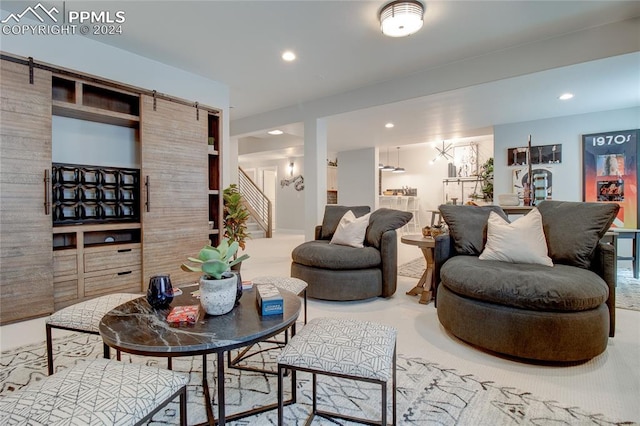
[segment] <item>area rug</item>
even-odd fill
[[[640,279],[634,279],[631,268],[618,268],[616,292],[616,308],[626,309],[640,311]],[[419,279],[426,268],[424,257],[420,257],[403,264],[398,267],[398,275]]]
[[[539,398],[528,392],[504,386],[422,359],[399,355],[397,370],[398,425],[543,425],[552,424],[575,425],[628,425],[636,423],[619,421],[607,415]],[[341,379],[319,378],[318,383],[319,393],[318,404],[321,409],[338,411],[344,414],[374,418],[380,414],[380,388],[374,385]],[[276,376],[227,368],[225,376],[226,410],[231,413],[274,402],[276,397]],[[3,353],[0,359],[2,364],[0,395],[8,394],[46,376],[45,345],[41,343],[22,347]],[[83,334],[73,334],[53,340],[56,371],[72,366],[78,359],[102,357],[102,345],[99,336]],[[173,365],[174,370],[189,372],[191,379],[188,389],[188,424],[204,422],[206,418],[201,384],[202,360],[201,356],[174,358]],[[285,425],[303,425],[311,409],[310,376],[303,373],[299,375],[298,403],[285,408]],[[149,425],[178,424],[178,403],[172,403],[150,420]],[[233,425],[277,425],[277,413],[272,411],[229,423]],[[165,367],[166,359],[124,355],[122,361]],[[273,368],[276,351],[265,351],[252,360],[254,366]],[[316,418],[314,425],[350,425],[354,423]],[[209,374],[215,371],[213,355],[207,361]],[[215,380],[210,377],[211,395],[215,395]]]

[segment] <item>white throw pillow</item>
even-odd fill
[[[510,223],[506,221],[495,212],[491,212],[488,220],[487,235],[487,242],[483,251],[478,257],[482,260],[495,260],[514,263],[527,263],[554,266],[549,255],[542,224],[542,217],[538,209],[534,208],[526,215]]]
[[[363,244],[371,212],[363,216],[356,218],[354,213],[350,210],[343,215],[333,236],[330,242],[332,244],[345,245],[363,249]]]

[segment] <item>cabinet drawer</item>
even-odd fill
[[[120,268],[130,265],[141,265],[141,251],[138,243],[133,247],[127,247],[127,245],[120,245],[116,247],[98,248],[85,249],[84,260],[84,269],[85,273]]]
[[[93,297],[111,293],[120,292],[141,293],[141,270],[139,265],[122,268],[123,269],[110,271],[105,274],[90,276],[85,276],[84,283],[85,292],[84,297]]]
[[[72,250],[70,254],[69,251],[59,252],[54,252],[53,263],[53,273],[54,277],[69,276],[77,274],[77,255],[75,250]]]

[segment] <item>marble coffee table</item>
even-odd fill
[[[182,287],[183,294],[175,298],[168,309],[155,309],[150,306],[144,297],[138,298],[117,307],[106,314],[100,322],[99,331],[105,343],[111,347],[127,353],[148,356],[166,357],[206,355],[212,353],[217,354],[217,370],[218,418],[214,419],[213,410],[207,381],[206,360],[203,359],[203,385],[206,411],[209,423],[223,425],[229,420],[233,420],[277,408],[277,403],[226,416],[225,410],[224,377],[225,371],[224,353],[230,350],[248,346],[267,339],[291,327],[295,335],[295,322],[299,315],[301,308],[300,297],[286,290],[280,290],[284,300],[284,311],[283,315],[260,316],[257,308],[254,288],[244,292],[239,305],[226,315],[214,316],[205,315],[202,309],[199,320],[194,324],[180,327],[170,326],[166,319],[171,307],[199,304],[199,300],[191,296],[191,292],[197,290],[197,286]]]

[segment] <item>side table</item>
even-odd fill
[[[605,235],[605,238],[610,239],[613,245],[617,247],[617,243],[619,239],[632,239],[631,249],[632,251],[631,256],[617,256],[617,260],[632,260],[632,265],[633,277],[638,280],[639,274],[639,265],[638,256],[640,253],[640,229],[614,228],[610,228]]]
[[[423,304],[427,304],[433,299],[434,279],[434,273],[433,275],[435,240],[431,237],[425,237],[416,234],[414,235],[406,235],[401,237],[401,242],[405,244],[417,246],[421,249],[426,262],[426,268],[417,285],[405,294],[409,295],[420,295],[419,303]]]

